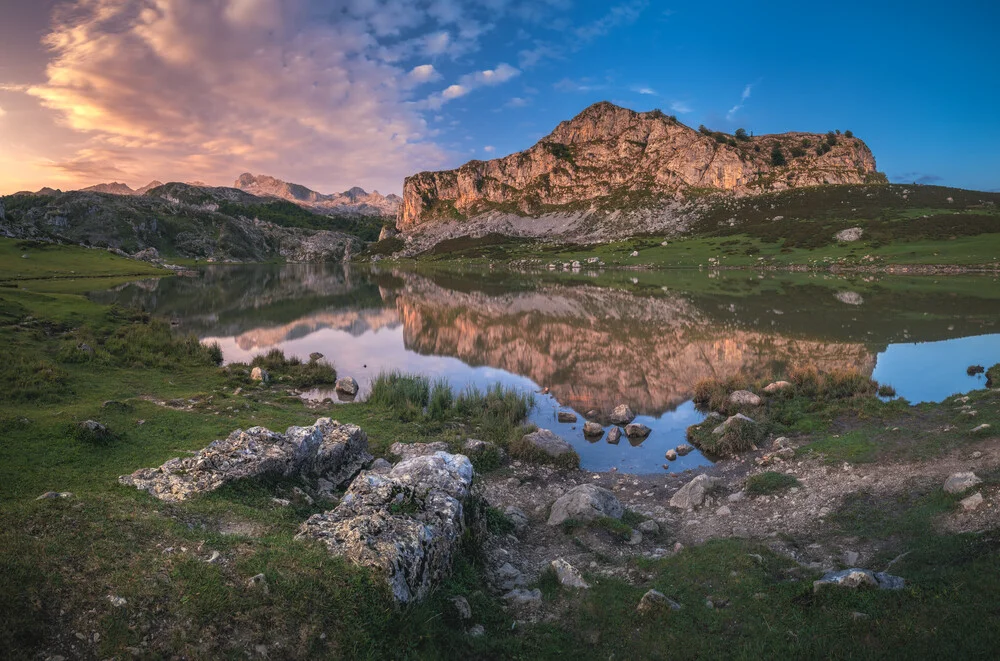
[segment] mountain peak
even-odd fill
[[[288,200],[317,212],[332,215],[342,214],[372,216],[396,216],[400,198],[392,199],[381,196],[377,192],[370,194],[361,187],[353,187],[340,194],[325,195],[298,184],[291,183],[266,175],[254,175],[250,173],[243,173],[236,179],[235,187],[258,196]]]

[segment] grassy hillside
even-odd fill
[[[54,244],[42,242],[0,238],[0,282],[18,280],[65,278],[99,278],[146,275],[161,275],[169,272],[148,263],[124,258],[104,250]]]

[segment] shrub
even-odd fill
[[[699,381],[694,388],[693,400],[697,408],[702,411],[717,411],[724,412],[728,410],[728,397],[734,391],[748,388],[748,381],[743,377],[739,375],[725,379],[707,379]]]
[[[738,128],[734,134],[736,139],[740,141],[747,141],[750,139],[747,132],[744,128]]]
[[[890,385],[886,384],[881,384],[878,388],[877,394],[881,397],[891,398],[896,396],[896,392],[895,388]]]
[[[764,495],[771,494],[786,490],[799,484],[798,480],[793,476],[772,471],[769,471],[749,477],[746,482],[745,491],[748,495]]]
[[[853,133],[851,130],[847,130],[844,132],[844,136],[849,139],[854,137]]]
[[[995,385],[1000,385],[1000,362],[990,367],[986,372],[986,386],[991,389]]]
[[[805,148],[797,147],[792,148],[790,153],[793,158],[798,158],[802,157],[806,155]]]
[[[985,372],[985,368],[981,365],[970,365],[967,369],[967,375],[972,376],[979,374],[983,374]]]
[[[822,396],[831,399],[839,399],[851,397],[858,395],[872,395],[878,390],[878,383],[856,371],[848,370],[835,370],[827,374],[823,375],[821,392]]]
[[[780,167],[786,165],[787,161],[782,150],[781,150],[780,146],[776,145],[772,148],[771,157],[771,161],[772,165],[776,167]]]
[[[218,342],[214,342],[207,346],[208,355],[213,362],[217,365],[221,365],[224,359],[221,347]]]

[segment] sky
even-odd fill
[[[153,179],[231,185],[239,173],[269,174],[328,194],[355,186],[399,194],[406,175],[504,155],[527,148],[592,103],[605,100],[636,110],[660,109],[687,124],[731,132],[740,127],[755,133],[849,130],[867,142],[890,181],[1000,191],[1000,4],[994,0],[939,2],[699,2],[525,0],[0,0],[0,195],[49,186],[66,190],[117,180],[138,188]]]

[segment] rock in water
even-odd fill
[[[466,456],[437,452],[432,455],[414,457],[399,463],[385,476],[364,472],[356,478],[335,510],[311,516],[301,527],[296,539],[315,539],[325,544],[332,554],[342,556],[359,565],[378,569],[384,574],[396,599],[403,603],[422,600],[450,571],[457,545],[464,531],[464,506],[469,496],[473,477],[473,466]]]
[[[550,526],[558,525],[569,519],[581,521],[589,521],[602,517],[620,519],[624,512],[623,506],[614,494],[610,491],[592,484],[583,484],[572,489],[555,501],[551,509],[550,516],[547,522]]]
[[[680,456],[685,456],[694,450],[694,448],[687,444],[681,444],[676,447],[676,453]]]
[[[589,421],[584,424],[583,430],[584,436],[595,438],[600,441],[599,437],[603,435],[604,431],[602,426],[598,423]]]
[[[705,495],[719,485],[721,481],[718,478],[710,477],[704,474],[700,474],[682,487],[678,492],[674,494],[669,503],[672,507],[680,509],[687,509],[699,506],[704,502]]]
[[[576,414],[572,412],[560,411],[557,415],[558,422],[563,423],[573,423],[577,422],[578,418]]]
[[[346,396],[353,397],[357,395],[359,388],[357,381],[352,377],[343,377],[337,380],[335,386],[335,391]]]
[[[145,490],[163,501],[182,501],[196,494],[212,491],[231,481],[265,475],[293,476],[299,474],[323,478],[336,485],[344,484],[373,458],[369,453],[366,434],[356,425],[344,425],[326,418],[320,418],[310,427],[290,427],[283,435],[261,427],[233,431],[227,439],[215,441],[192,457],[171,459],[158,468],[143,469],[119,478],[120,483]]]
[[[670,461],[674,461],[679,457],[676,451],[672,449],[666,451],[665,458]]]
[[[622,433],[621,429],[617,426],[613,426],[608,432],[607,437],[607,442],[613,444],[619,444]]]
[[[761,403],[761,398],[757,395],[747,390],[737,390],[730,394],[728,400],[731,405],[740,406],[759,406]]]
[[[949,476],[945,482],[943,487],[946,492],[955,494],[963,492],[981,483],[983,481],[972,472],[959,472]]]
[[[561,558],[552,561],[551,565],[556,574],[559,581],[564,586],[581,589],[589,589],[590,585],[585,581],[579,571],[569,563]]]
[[[612,424],[622,426],[627,425],[633,421],[636,417],[633,411],[625,404],[621,404],[614,409],[610,417],[610,421]]]
[[[648,426],[637,423],[633,423],[626,426],[625,429],[626,436],[630,438],[643,438],[648,437],[652,430]]]

